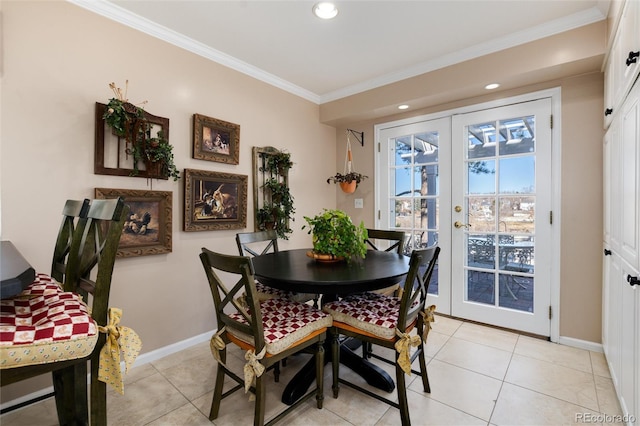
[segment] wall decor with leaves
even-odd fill
[[[290,153],[271,147],[253,147],[254,190],[255,230],[262,230],[275,229],[279,238],[287,239],[292,231],[290,224],[294,219],[295,208],[293,203],[294,199],[290,191],[288,180],[288,173],[293,165]]]

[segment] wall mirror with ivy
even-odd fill
[[[290,224],[294,219],[295,209],[293,203],[294,199],[290,192],[288,181],[289,171],[293,165],[290,153],[271,147],[253,147],[254,192],[255,230],[264,230],[275,229],[279,238],[288,239],[292,231]]]

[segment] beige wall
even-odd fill
[[[3,19],[3,54],[0,108],[0,238],[12,240],[38,270],[48,271],[64,198],[92,197],[94,187],[149,189],[146,179],[93,175],[94,102],[106,102],[111,95],[108,84],[113,81],[122,87],[126,78],[130,81],[129,98],[134,102],[148,100],[147,111],[171,119],[170,134],[178,167],[251,175],[251,147],[270,146],[291,151],[295,165],[290,175],[296,210],[292,239],[282,243],[281,248],[309,247],[310,237],[302,230],[303,217],[335,205],[373,226],[374,211],[373,125],[553,87],[562,87],[562,250],[560,335],[600,343],[600,254],[602,197],[601,160],[603,85],[599,71],[572,77],[601,63],[604,39],[596,47],[575,49],[569,65],[547,63],[545,75],[555,77],[537,81],[526,69],[518,71],[529,77],[529,84],[483,96],[467,95],[462,99],[452,90],[448,100],[438,94],[429,105],[405,114],[385,113],[383,118],[356,119],[332,110],[359,111],[359,101],[352,99],[319,106],[65,2],[22,2],[5,0],[1,4]],[[235,254],[234,231],[183,232],[183,181],[153,181],[153,189],[173,191],[173,253],[117,260],[110,305],[124,308],[123,324],[134,328],[144,341],[143,354],[215,329],[211,298],[197,256],[200,246]],[[236,166],[191,159],[192,115],[197,113],[240,124],[240,164]],[[354,195],[344,195],[325,179],[343,169],[346,127],[365,132],[364,148],[352,139],[356,168],[369,176]],[[1,401],[5,403],[37,387],[4,386]],[[375,108],[392,88],[386,87],[376,94],[365,93],[362,108]],[[575,35],[593,45],[605,24],[596,24]],[[431,91],[435,86],[422,76],[420,90]],[[364,198],[365,209],[353,209],[353,198]],[[496,62],[487,57],[475,64]],[[247,230],[253,230],[251,214]],[[250,196],[248,212],[254,207]],[[37,383],[48,385],[48,378]]]
[[[107,84],[113,81],[122,86],[129,79],[129,99],[135,103],[148,100],[146,108],[150,113],[170,119],[170,137],[178,167],[252,175],[252,146],[272,146],[290,151],[295,164],[290,173],[291,190],[295,199],[296,217],[292,239],[282,243],[281,248],[310,246],[310,235],[300,229],[305,221],[301,217],[335,205],[335,190],[319,178],[334,173],[335,129],[319,123],[317,105],[65,2],[2,2],[4,48],[1,105],[1,238],[12,241],[38,271],[49,271],[54,242],[61,218],[61,210],[65,199],[91,197],[95,187],[135,189],[150,189],[145,178],[93,175],[94,151],[94,103],[107,101],[112,94]],[[123,324],[136,330],[143,340],[143,354],[215,329],[212,298],[197,254],[203,246],[226,253],[235,254],[234,231],[183,232],[183,183],[170,181],[153,181],[153,189],[173,191],[173,252],[169,254],[122,259],[116,261],[110,304],[123,309]],[[240,124],[240,165],[231,165],[191,159],[192,117],[194,112]],[[11,386],[2,388],[2,402],[10,401],[19,394]],[[253,230],[252,214],[246,230]],[[254,208],[250,196],[248,212]]]

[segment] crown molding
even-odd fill
[[[67,0],[68,2],[159,39],[212,61],[252,77],[312,102],[316,104],[320,104],[320,96],[231,56],[147,19],[132,13],[121,7],[110,2],[101,0]]]
[[[464,49],[421,63],[398,72],[388,74],[321,95],[307,90],[247,63],[133,13],[111,2],[102,0],[66,0],[69,2],[112,20],[147,34],[266,83],[319,105],[383,86],[502,50],[597,22],[606,18],[606,13],[598,6],[563,18],[551,21],[535,27],[510,34],[506,37],[499,38]]]

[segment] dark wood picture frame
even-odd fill
[[[123,197],[126,205],[130,207],[130,216],[126,220],[116,256],[121,257],[129,257],[162,254],[172,252],[172,191],[133,190],[127,189],[95,188],[95,198],[100,199]]]
[[[248,176],[235,174],[191,169],[184,169],[184,192],[185,196],[184,215],[184,231],[201,231],[241,229],[246,228],[247,216],[247,204]]]
[[[239,164],[240,125],[209,117],[199,114],[194,114],[193,119],[193,158],[210,161],[232,164]]]
[[[106,104],[96,102],[95,109],[95,135],[94,174],[106,175],[127,176],[162,179],[167,180],[167,177],[150,176],[144,168],[144,165],[140,164],[141,167],[136,175],[132,175],[133,170],[133,156],[125,153],[126,143],[125,139],[112,134],[111,129],[107,126],[103,117],[106,108]],[[167,118],[156,116],[143,110],[144,117],[152,127],[152,132],[154,135],[161,129],[166,140],[169,141],[169,119]]]

